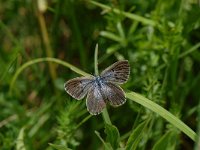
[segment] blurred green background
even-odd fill
[[[67,62],[90,74],[94,74],[94,50],[97,42],[99,46],[99,67],[100,71],[118,60],[127,59],[131,66],[131,74],[128,82],[121,87],[141,94],[162,106],[184,122],[197,133],[200,120],[200,48],[200,4],[194,0],[169,1],[141,0],[119,0],[101,1],[79,0],[37,0],[10,0],[6,1],[0,0],[0,149],[8,150],[12,149],[23,150],[84,149],[138,149],[147,150],[151,149],[158,150],[184,149],[189,150],[198,148],[197,144],[191,140],[185,135],[158,115],[139,105],[129,100],[123,106],[116,108],[108,106],[108,112],[113,124],[111,128],[106,125],[101,115],[95,116],[90,116],[85,105],[85,100],[77,101],[69,96],[64,90],[63,84],[69,79],[80,76],[67,68],[57,64],[48,62],[42,62],[25,67],[14,83],[11,90],[11,82],[16,73],[24,63],[33,61],[37,58],[46,57],[53,57]]]

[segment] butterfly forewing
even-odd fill
[[[102,112],[103,108],[105,108],[106,104],[104,101],[103,96],[100,90],[100,89],[95,86],[93,87],[91,87],[89,91],[87,96],[86,103],[87,108],[90,113],[90,114],[95,115],[96,115]]]
[[[91,87],[92,87],[93,83],[93,78],[85,77],[78,77],[73,79],[72,79],[66,82],[64,86],[65,87],[65,91],[74,98],[78,100],[83,99],[88,92]]]
[[[121,84],[125,83],[128,79],[130,72],[130,68],[129,64],[127,60],[121,60],[123,61],[119,61],[115,63],[109,67],[104,70],[101,74],[102,79],[106,81],[107,82],[111,82],[119,84]]]
[[[110,105],[115,106],[119,106],[125,103],[126,101],[124,91],[119,86],[109,82],[105,84],[104,93],[106,95],[107,99],[110,104]]]

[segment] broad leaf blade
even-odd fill
[[[147,121],[149,120],[145,121],[141,123],[136,127],[138,128],[135,128],[129,137],[126,147],[126,150],[132,150],[136,149],[137,146],[142,137],[143,133],[144,135],[144,130],[149,121]]]
[[[24,142],[24,132],[25,128],[24,127],[22,128],[21,129],[18,136],[16,143],[16,150],[26,150]]]
[[[106,141],[110,143],[113,149],[117,149],[119,146],[120,139],[120,135],[118,130],[117,127],[113,126],[115,125],[105,124],[105,132],[107,136],[106,139]]]

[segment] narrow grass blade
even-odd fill
[[[200,46],[200,43],[198,43],[192,47],[188,50],[179,55],[178,59],[179,58],[180,58],[184,57],[189,54],[195,51],[196,49],[197,51]]]
[[[86,76],[91,76],[91,75],[85,72],[70,64],[61,60],[55,58],[51,58],[48,57],[44,58],[39,58],[29,61],[24,64],[17,70],[12,79],[10,85],[10,93],[12,89],[17,78],[22,71],[28,67],[34,64],[42,62],[53,62],[64,66],[81,75]]]
[[[160,106],[152,101],[146,98],[141,95],[134,92],[127,92],[126,95],[127,98],[138,103],[147,108],[158,114],[169,122],[180,130],[184,133],[194,141],[197,139],[197,134],[190,128],[184,123],[179,119],[172,114],[171,113]]]
[[[95,75],[98,76],[99,75],[98,68],[98,44],[96,44],[95,50],[94,61]]]
[[[119,36],[107,31],[102,31],[101,30],[100,35],[111,40],[122,43],[123,39],[120,37]]]
[[[141,22],[145,24],[149,24],[150,25],[155,26],[156,24],[154,21],[141,16],[137,15],[127,12],[122,11],[118,9],[114,8],[108,6],[95,1],[88,1],[91,3],[99,7],[100,7],[105,10],[111,10],[115,13],[117,14],[124,15],[124,16],[133,20],[135,20]]]
[[[35,123],[35,124],[30,130],[28,135],[30,136],[28,137],[32,137],[38,133],[41,128],[47,121],[50,117],[50,115],[49,114],[45,114],[39,118],[37,123]]]
[[[200,101],[199,99],[198,109],[198,113],[197,124],[198,122],[197,128],[198,132],[198,136],[200,136]],[[200,148],[200,137],[196,142],[195,146],[195,150],[199,150]]]

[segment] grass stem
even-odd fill
[[[94,59],[94,63],[95,75],[98,76],[99,75],[98,68],[98,44],[96,44],[95,51]]]
[[[39,9],[37,4],[37,9],[36,8],[37,14],[37,16],[40,27],[41,32],[43,41],[44,42],[45,50],[47,57],[53,57],[53,51],[51,47],[49,36],[47,29],[47,28],[46,24],[45,19],[42,12]],[[49,63],[49,67],[50,75],[53,82],[55,80],[57,75],[56,74],[56,70],[55,65],[50,62]],[[35,2],[37,3],[37,1]]]
[[[99,75],[98,68],[98,44],[96,44],[95,50],[94,61],[95,75],[98,76]],[[105,122],[105,123],[110,124],[112,124],[108,113],[107,108],[104,108],[103,112],[102,113],[103,118]]]

